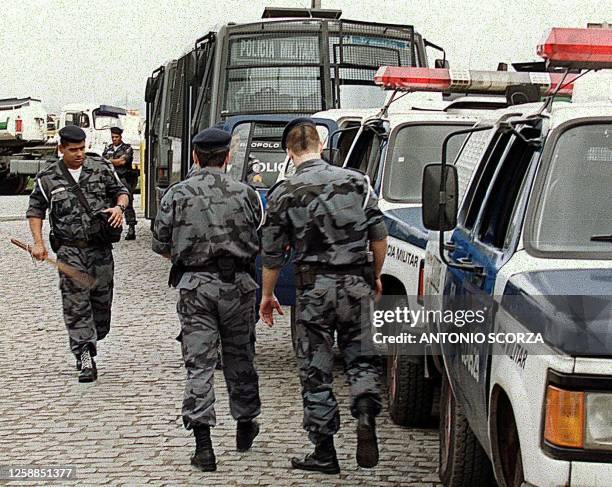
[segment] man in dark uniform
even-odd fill
[[[379,390],[380,362],[361,327],[371,314],[374,295],[382,292],[380,274],[386,252],[386,228],[373,191],[366,176],[359,172],[333,166],[321,159],[322,145],[315,125],[309,118],[290,121],[283,134],[282,145],[296,166],[295,173],[271,188],[268,193],[267,221],[263,231],[263,284],[260,314],[264,322],[272,326],[274,309],[280,312],[280,306],[272,295],[288,244],[294,251],[297,293],[296,312],[298,343],[296,353],[300,375],[304,408],[304,426],[315,446],[314,452],[303,459],[292,458],[294,468],[333,474],[340,471],[333,442],[333,436],[340,426],[338,406],[332,390],[334,331],[338,336],[338,344],[344,358],[347,379],[350,386],[352,415],[357,419],[357,464],[367,468],[375,466],[379,460],[374,418],[381,410]]]
[[[171,283],[180,291],[177,309],[181,325],[182,349],[187,375],[182,412],[185,428],[194,430],[196,449],[190,463],[204,471],[216,471],[216,461],[209,430],[216,425],[213,379],[220,341],[224,366],[223,371],[228,389],[231,415],[237,420],[236,445],[238,451],[248,451],[260,429],[255,419],[260,413],[258,376],[253,363],[254,355],[251,334],[255,321],[256,283],[252,276],[252,268],[260,247],[257,231],[263,222],[263,207],[256,191],[225,173],[224,169],[230,157],[229,147],[231,135],[223,130],[208,128],[193,137],[195,169],[189,178],[169,188],[162,199],[155,221],[152,246],[154,251],[172,260]]]
[[[65,324],[68,331],[71,350],[77,360],[77,369],[80,369],[79,382],[91,382],[97,379],[97,369],[93,358],[96,354],[96,344],[106,336],[110,330],[114,267],[111,245],[93,245],[90,239],[92,218],[81,204],[74,188],[75,183],[80,187],[93,213],[106,212],[111,226],[120,227],[128,200],[128,192],[119,179],[113,167],[103,158],[96,156],[85,156],[85,132],[77,126],[66,126],[59,131],[61,159],[39,173],[29,201],[29,207],[26,214],[34,241],[32,256],[42,261],[49,256],[42,237],[42,224],[48,209],[52,236],[57,244],[56,251],[58,262],[67,264],[95,279],[93,287],[59,272]],[[61,168],[64,164],[72,180],[66,178]]]
[[[137,222],[135,212],[133,206],[133,196],[138,180],[138,172],[132,168],[133,158],[133,150],[131,146],[122,141],[122,136],[123,130],[117,126],[110,129],[112,142],[104,150],[102,156],[111,161],[117,172],[122,183],[129,191],[129,203],[125,212],[125,218],[128,229],[125,240],[133,240],[136,238],[135,229]]]

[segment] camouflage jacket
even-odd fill
[[[245,261],[252,261],[260,250],[259,239],[257,231],[263,222],[263,206],[257,192],[252,188],[235,180],[220,168],[204,167],[198,171],[191,177],[169,188],[160,203],[154,226],[152,249],[159,254],[171,254],[172,263],[185,266],[196,266],[215,262],[216,258],[222,256],[230,256]]]
[[[118,158],[125,155],[126,160],[125,164],[121,166],[116,167],[116,170],[119,175],[122,176],[132,170],[133,154],[133,149],[129,144],[123,143],[116,147],[112,143],[105,147],[102,156],[109,160]]]
[[[386,237],[387,233],[382,214],[378,207],[377,198],[365,176],[357,171],[336,167],[318,158],[299,165],[293,175],[278,183],[269,190],[267,198],[268,205],[266,223],[263,232],[263,265],[269,268],[282,267],[284,253],[289,244],[294,251],[295,263],[318,264],[334,266],[365,263],[369,240],[380,240]]]
[[[65,179],[57,163],[53,163],[37,175],[35,185],[29,199],[29,207],[25,217],[35,217],[43,219],[49,209],[51,229],[56,238],[64,240],[86,240],[89,226],[91,219],[79,201],[70,182]],[[118,195],[129,193],[119,179],[113,167],[109,162],[98,156],[87,156],[84,161],[78,183],[94,213],[107,208],[115,206]]]

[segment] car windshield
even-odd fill
[[[464,125],[454,124],[420,124],[418,125],[407,125],[399,129],[395,137],[392,148],[385,165],[385,169],[383,194],[386,199],[394,201],[421,203],[421,195],[422,175],[425,165],[435,162],[440,162],[443,139],[450,133],[465,127]],[[453,162],[465,138],[465,134],[452,138],[448,146],[447,164]]]
[[[569,129],[560,136],[554,149],[541,196],[535,215],[535,221],[532,243],[536,249],[545,252],[572,252],[604,254],[608,258],[612,257],[612,204],[610,204],[610,188],[612,188],[612,123],[581,125]]]

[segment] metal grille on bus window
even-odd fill
[[[180,138],[182,134],[183,116],[182,118],[183,101],[184,95],[183,91],[185,76],[186,58],[184,57],[178,60],[175,79],[171,97],[171,110],[169,114],[169,121],[168,136]]]
[[[339,77],[343,84],[346,84],[352,82],[366,82],[369,84],[373,84],[374,76],[376,72],[376,69],[367,69],[345,68],[340,68],[339,71]],[[336,71],[332,68],[331,73],[332,79],[335,80]]]
[[[342,50],[340,45],[334,45],[334,55],[332,59],[334,63],[351,64],[353,65],[378,67],[384,65],[397,66],[401,66],[401,57],[400,50],[388,47],[368,46],[346,44],[342,44]]]
[[[261,68],[249,68],[231,69],[227,71],[226,88],[226,94],[224,110],[226,114],[239,113],[312,113],[322,110],[320,67],[275,67]]]
[[[247,65],[251,66],[271,64],[320,64],[319,40],[317,36],[281,33],[283,34],[251,36],[244,36],[231,40],[229,44],[230,60],[230,67]]]

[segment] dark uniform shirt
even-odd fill
[[[382,214],[378,207],[377,198],[365,176],[357,171],[337,167],[319,159],[304,162],[298,166],[294,174],[272,187],[268,193],[267,219],[263,234],[263,265],[269,268],[277,268],[283,266],[285,249],[290,244],[294,251],[295,264],[319,264],[332,266],[357,265],[366,263],[368,240],[380,240],[386,237],[387,233]]]
[[[132,170],[133,155],[133,151],[132,147],[128,144],[122,142],[119,146],[114,146],[112,143],[105,147],[102,156],[107,159],[116,159],[125,156],[126,160],[125,165],[117,166],[116,169],[119,175],[122,176]]]
[[[263,207],[257,192],[252,188],[233,179],[220,168],[204,167],[189,178],[169,188],[162,199],[155,222],[152,247],[155,252],[162,254],[171,253],[172,263],[187,266],[195,266],[214,263],[217,257],[230,256],[243,261],[252,261],[259,251],[260,246],[257,231],[263,221]]]
[[[50,210],[50,223],[55,237],[62,240],[86,240],[86,230],[90,223],[90,218],[86,211],[80,203],[77,196],[72,188],[72,183],[67,181],[60,170],[57,163],[53,163],[37,175],[35,184],[29,200],[29,207],[25,216],[44,219],[47,211]],[[129,193],[120,181],[113,167],[105,160],[99,157],[87,156],[84,161],[78,183],[88,202],[93,213],[114,206],[119,195]]]

